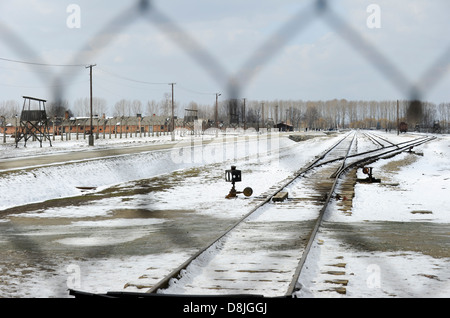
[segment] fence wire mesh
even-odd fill
[[[237,54],[242,57],[243,63],[235,67],[230,66],[227,56],[217,56],[216,52],[208,47],[167,12],[161,9],[158,1],[144,0],[128,1],[123,9],[105,23],[101,18],[102,27],[95,33],[88,35],[88,41],[77,51],[72,53],[68,62],[54,62],[45,58],[39,43],[16,32],[16,26],[0,21],[0,45],[4,49],[0,52],[12,52],[12,56],[0,56],[0,62],[23,64],[42,83],[51,88],[51,100],[57,104],[61,104],[66,100],[71,86],[80,75],[84,76],[88,66],[93,64],[112,47],[115,41],[119,40],[123,31],[138,24],[144,32],[148,28],[156,28],[163,40],[173,42],[191,61],[190,70],[195,69],[207,75],[220,91],[230,99],[242,99],[246,90],[250,88],[269,65],[277,62],[277,56],[283,53],[283,49],[300,34],[306,36],[316,28],[318,22],[323,23],[349,47],[358,56],[364,58],[367,64],[404,98],[410,101],[409,107],[413,113],[421,113],[421,103],[432,90],[444,82],[450,68],[450,45],[447,34],[448,26],[443,26],[442,34],[436,34],[436,40],[447,45],[443,51],[438,53],[436,59],[428,62],[428,66],[417,79],[397,66],[397,61],[382,52],[385,50],[372,43],[365,34],[345,19],[339,11],[339,6],[329,0],[317,0],[303,1],[300,9],[294,5],[295,10],[274,30],[270,29],[264,41],[253,50],[236,48]],[[24,246],[17,246],[17,249],[26,251],[31,261],[35,260],[43,266],[42,259],[51,262],[51,256],[36,242],[30,241]],[[143,82],[144,84],[167,85],[166,80],[153,82]],[[193,5],[195,10],[201,11],[204,1]],[[108,3],[96,1],[95,5],[103,6],[107,12]],[[447,11],[449,3],[441,1],[443,11]],[[73,16],[66,22],[76,24],[77,16]],[[235,10],[239,10],[240,2],[231,2],[228,6],[236,5]],[[6,13],[8,4],[4,1],[0,6]],[[360,6],[364,11],[371,3],[365,2]],[[17,17],[17,23],[28,23]],[[155,61],[148,60],[145,69]],[[22,5],[27,5],[27,1],[17,1]],[[69,16],[72,11],[68,11],[64,17]],[[97,64],[98,68],[102,70],[103,65]],[[214,96],[216,92],[204,94]],[[276,81],[283,81],[283,78],[277,78]],[[304,75],[299,71],[299,78]],[[86,87],[87,81],[81,82]],[[4,74],[2,80],[8,79]],[[46,67],[44,72],[40,66]],[[276,99],[284,99],[279,95]],[[371,13],[365,13],[366,18]],[[413,43],[409,48],[415,48]],[[130,50],[136,49],[131,45]],[[68,8],[69,4],[63,3]],[[257,4],[254,10],[258,10]]]
[[[317,22],[323,23],[346,43],[351,50],[361,57],[377,72],[382,76],[383,80],[398,92],[399,97],[412,101],[423,101],[435,87],[441,83],[448,72],[450,49],[449,45],[434,61],[428,63],[428,68],[419,76],[415,75],[415,79],[397,65],[398,61],[383,53],[385,49],[372,44],[368,37],[338,13],[337,6],[333,2],[324,0],[304,1],[304,5],[276,27],[277,29],[268,34],[261,45],[250,48],[236,48],[244,62],[240,66],[230,67],[227,56],[217,56],[217,52],[206,46],[193,34],[160,8],[159,2],[142,0],[133,2],[105,23],[100,20],[104,24],[96,33],[88,35],[87,41],[78,52],[73,52],[67,65],[60,62],[54,64],[44,58],[39,44],[15,32],[15,26],[0,24],[0,35],[3,46],[9,49],[20,60],[29,66],[29,70],[46,85],[52,87],[51,100],[57,104],[61,104],[66,99],[68,91],[75,78],[87,70],[83,67],[95,63],[122,36],[122,32],[135,25],[144,25],[142,32],[156,28],[165,41],[170,41],[180,49],[196,66],[198,71],[207,74],[211,80],[217,84],[217,91],[224,92],[229,99],[243,98],[245,90],[251,86],[272,62],[277,63],[276,58],[291,41],[301,34],[306,36],[317,26]],[[82,10],[73,22],[68,18],[67,23],[76,23],[76,19],[81,19]],[[56,66],[43,71],[38,65]],[[153,64],[149,59],[142,67],[147,68]],[[414,49],[414,43],[410,44],[407,49]],[[360,5],[360,9],[365,9],[367,5]],[[5,62],[13,59],[3,58]],[[448,4],[442,4],[444,10]],[[199,11],[202,4],[198,4]],[[422,64],[423,60],[416,63]]]

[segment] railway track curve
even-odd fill
[[[181,264],[169,274],[147,291],[147,295],[237,295],[271,297],[292,297],[299,288],[298,279],[302,270],[322,221],[323,216],[332,199],[336,199],[336,187],[342,175],[349,171],[386,157],[393,156],[434,139],[434,137],[419,137],[409,141],[394,143],[374,134],[352,131],[306,166],[302,168],[281,186],[261,199],[259,203],[237,222],[213,241]],[[368,138],[374,145],[374,149],[358,153],[357,144],[360,137]],[[274,200],[281,193],[289,194],[285,200]]]
[[[281,187],[267,197],[234,225],[214,241],[182,264],[148,291],[151,294],[176,294],[199,295],[223,294],[232,295],[240,294],[276,297],[290,297],[299,288],[297,281],[328,205],[334,197],[334,192],[340,176],[350,169],[368,164],[381,158],[393,156],[434,139],[433,137],[422,137],[409,141],[396,144],[374,135],[370,134],[370,140],[378,140],[376,148],[359,154],[355,146],[358,132],[352,132],[347,134],[333,146],[296,174]],[[272,201],[280,192],[289,192],[289,198],[281,203]]]

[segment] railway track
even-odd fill
[[[298,289],[298,279],[322,221],[323,216],[331,200],[337,199],[335,189],[342,175],[379,159],[394,155],[432,140],[434,138],[424,137],[396,144],[375,135],[361,133],[353,131],[347,134],[336,144],[299,171],[279,188],[261,198],[259,204],[225,232],[216,239],[179,266],[150,289],[147,294],[194,295],[254,295],[268,297],[291,297]],[[357,144],[360,137],[369,138],[375,145],[374,149],[358,153]],[[350,184],[346,185],[341,182],[340,187],[353,188],[352,178],[343,178]],[[273,201],[282,193],[288,193],[287,199],[280,202]]]
[[[307,166],[299,171],[294,177],[267,197],[224,234],[181,265],[149,290],[147,293],[199,295],[234,295],[238,294],[267,296],[269,297],[290,296],[298,289],[297,281],[328,205],[335,196],[334,192],[340,176],[347,171],[382,158],[395,155],[411,148],[432,140],[433,138],[424,137],[397,144],[388,141],[378,136],[363,134],[377,145],[375,149],[361,153],[357,152],[356,141],[358,132],[351,132]],[[273,202],[273,198],[282,192],[288,192],[288,198],[282,202]]]

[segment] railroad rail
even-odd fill
[[[232,226],[212,242],[183,263],[150,289],[148,293],[155,293],[168,287],[171,280],[176,278],[195,260],[212,248],[216,246],[219,242],[233,231],[237,227],[257,211],[272,201],[273,196],[274,197],[298,178],[314,168],[320,165],[320,162],[335,149],[339,147],[344,141],[351,137],[349,133],[347,135],[315,159],[306,167],[297,172],[292,178],[288,180],[285,184],[266,196],[257,206],[252,209]],[[334,159],[338,161],[338,158]]]
[[[435,137],[422,137],[396,144],[370,133],[362,133],[353,131],[348,133],[335,144],[295,174],[274,191],[265,195],[258,204],[232,226],[210,243],[180,265],[146,292],[145,295],[185,295],[194,296],[211,295],[277,297],[292,297],[299,288],[298,280],[326,211],[332,199],[336,198],[335,190],[341,176],[351,169],[363,166],[380,159],[395,155],[435,139]],[[376,145],[375,149],[362,152],[357,151],[357,137],[360,134],[368,138]],[[274,202],[273,198],[282,192],[290,193],[288,199],[282,202]],[[110,292],[107,296],[132,297],[136,293],[119,292]],[[74,291],[70,292],[74,295],[81,295]],[[134,296],[142,297],[143,293]]]
[[[364,132],[363,134],[370,140],[375,144],[380,146],[380,147],[384,148],[388,146],[396,146],[398,149],[398,146],[394,143],[374,133],[370,133]]]
[[[183,263],[149,290],[148,294],[184,294],[191,295],[218,294],[237,295],[241,294],[276,297],[282,296],[289,297],[298,289],[298,279],[326,210],[333,197],[337,183],[341,175],[351,168],[364,165],[385,157],[392,156],[432,140],[434,137],[423,137],[397,144],[387,141],[377,143],[380,147],[360,153],[356,151],[355,142],[358,132],[350,132],[307,166],[300,170],[282,186],[269,195],[218,238]],[[275,203],[271,200],[282,191],[286,191],[293,195],[286,203]],[[315,214],[310,211],[316,211],[315,219],[303,218],[304,214]],[[372,140],[382,139],[378,136],[370,136]],[[310,187],[316,187],[311,191],[305,191]],[[288,218],[290,222],[283,222]]]

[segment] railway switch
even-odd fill
[[[358,179],[359,182],[372,183],[379,183],[382,181],[379,179],[377,179],[373,177],[373,167],[364,167],[362,170],[362,172],[369,176],[365,179]]]
[[[231,182],[232,184],[232,188],[229,193],[226,197],[228,199],[237,197],[237,194],[243,193],[247,197],[251,196],[253,192],[252,188],[248,187],[247,187],[242,191],[236,191],[235,187],[235,183],[237,182],[241,182],[242,180],[242,175],[241,170],[237,170],[235,166],[231,166],[231,169],[225,171],[225,178],[226,182]]]

